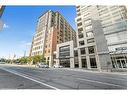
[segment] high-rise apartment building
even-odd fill
[[[35,36],[33,38],[32,44],[30,52],[30,56],[41,55],[43,55],[46,61],[46,63],[48,63],[50,67],[53,66],[54,62],[55,61],[53,61],[55,57],[54,52],[55,50],[56,52],[56,48],[57,44],[65,42],[72,40],[76,41],[76,32],[74,30],[61,14],[59,12],[55,12],[51,10],[48,11],[41,15],[38,19],[36,31]]]
[[[91,6],[78,6],[76,7],[77,15],[76,19],[77,29],[77,38],[79,65],[80,68],[87,68],[91,69],[92,68],[105,69],[109,67],[118,68],[126,68],[127,66],[127,60],[126,53],[124,52],[127,48],[127,10],[126,6],[93,6],[89,5]],[[121,48],[122,52],[116,54]],[[115,54],[111,54],[111,52],[115,52]],[[122,56],[123,57],[120,56],[124,54],[124,57]],[[111,62],[112,64],[112,65],[110,64]]]

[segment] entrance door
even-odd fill
[[[90,58],[90,62],[91,68],[97,68],[96,58],[95,57],[91,57],[93,58]]]
[[[86,59],[81,59],[82,63],[82,68],[87,68],[87,63]]]

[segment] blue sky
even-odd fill
[[[35,30],[37,22],[38,17],[44,12],[48,10],[50,10],[59,11],[72,26],[75,30],[75,23],[76,11],[75,6],[6,6],[4,13],[2,17],[2,19],[4,22],[4,27],[2,31],[0,31],[0,58],[3,57],[9,58],[9,55],[12,56],[15,54],[17,55],[15,56],[23,56],[25,49],[28,52],[32,38],[35,33]]]

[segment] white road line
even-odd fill
[[[39,81],[32,78],[30,78],[31,76],[19,73],[13,70],[9,70],[4,68],[0,68],[6,71],[10,72],[14,74],[28,79],[36,82],[51,88],[58,90],[61,90],[57,88],[47,84]],[[81,78],[75,78],[80,80],[87,81],[97,83],[106,85],[118,87],[123,88],[127,88],[127,87],[115,84],[112,83],[102,82],[94,80],[85,79]],[[28,77],[28,76],[29,76],[29,77]]]
[[[123,88],[127,88],[127,87],[115,84],[104,82],[97,81],[95,80],[91,80],[79,78],[75,78],[80,80],[87,81],[97,83],[107,85],[118,87]]]
[[[46,86],[56,90],[61,90],[53,86],[47,84],[39,81],[32,78],[29,78],[32,76],[28,77],[29,75],[22,74],[17,72],[13,70],[9,70],[4,68],[1,68],[1,69],[9,72],[14,74],[25,78],[33,81]]]

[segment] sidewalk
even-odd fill
[[[123,75],[127,75],[127,72],[109,72],[103,71],[99,71],[95,70],[97,71],[93,70],[95,71],[91,70],[83,69],[75,68],[56,68],[58,69],[70,70],[73,71],[86,72],[93,73],[97,73],[108,74],[112,74]],[[53,68],[55,69],[57,69],[55,68]]]

